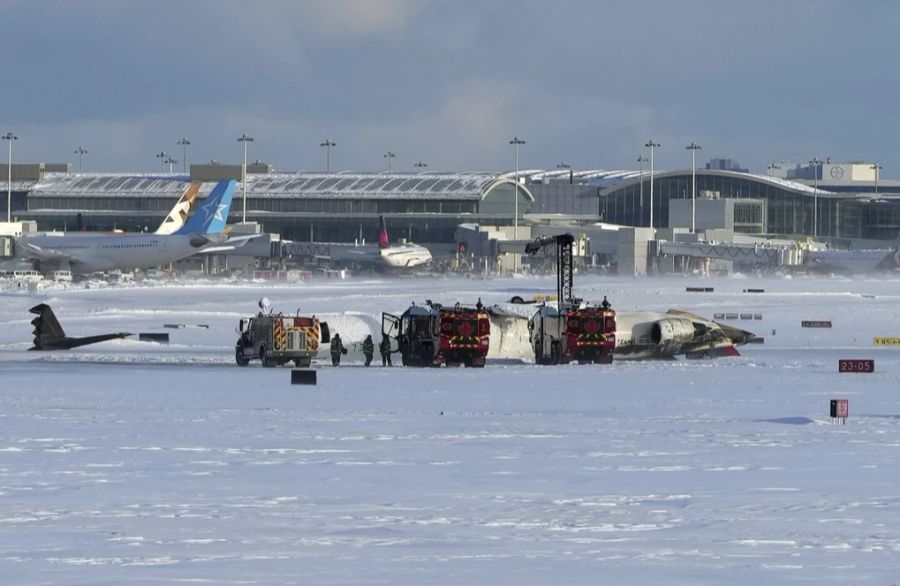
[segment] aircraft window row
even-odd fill
[[[106,249],[121,249],[148,248],[153,247],[157,242],[153,242],[151,243],[145,243],[123,244],[106,244],[101,246],[101,248]]]

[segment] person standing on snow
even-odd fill
[[[379,348],[382,359],[383,366],[392,366],[391,359],[391,349],[390,338],[384,335],[379,345]]]
[[[362,345],[362,349],[364,354],[365,360],[365,366],[370,366],[374,355],[374,343],[371,335],[367,335]]]
[[[330,349],[331,357],[333,366],[337,367],[340,363],[341,355],[347,353],[347,349],[343,345],[340,337],[337,333],[332,337]]]

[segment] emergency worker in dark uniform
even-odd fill
[[[340,363],[341,355],[348,353],[342,342],[339,334],[334,334],[331,341],[330,352],[333,366],[337,367]]]
[[[371,335],[367,335],[364,341],[363,340],[362,348],[365,359],[365,366],[370,366],[374,355],[374,343]]]
[[[383,336],[382,340],[379,345],[379,348],[382,359],[383,366],[392,366],[391,359],[391,349],[390,338],[387,336]]]

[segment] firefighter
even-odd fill
[[[480,312],[483,308],[484,306],[480,297],[479,297],[476,304],[476,309]]]
[[[371,335],[367,335],[362,345],[362,349],[365,359],[365,366],[370,366],[374,355],[374,343]]]
[[[332,363],[336,368],[340,363],[341,355],[347,353],[347,349],[343,345],[340,336],[336,333],[332,338],[330,350],[331,354]]]
[[[604,295],[602,303],[601,301],[601,306],[604,311],[610,310],[611,306],[611,305],[608,301],[606,295],[605,297]]]
[[[391,349],[390,338],[387,336],[383,336],[382,340],[379,345],[379,348],[382,359],[383,366],[392,366],[391,359]]]

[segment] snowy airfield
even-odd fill
[[[727,279],[635,279],[577,276],[575,293],[598,302],[605,293],[618,311],[686,309],[710,318],[718,312],[761,312],[763,321],[727,321],[764,337],[766,344],[741,347],[742,357],[709,361],[621,362],[608,366],[541,367],[512,360],[491,361],[485,369],[365,369],[357,351],[337,370],[320,362],[318,387],[290,386],[290,369],[237,368],[233,362],[234,328],[267,295],[277,310],[318,314],[350,344],[380,330],[380,311],[401,312],[412,300],[490,304],[554,290],[553,278],[471,280],[458,278],[322,281],[290,286],[195,284],[0,294],[0,584],[537,584],[898,584],[900,575],[900,347],[874,347],[874,336],[900,337],[900,280]],[[122,339],[65,352],[30,353],[32,305],[49,302],[69,336],[119,331],[170,333],[169,346]],[[838,358],[875,358],[875,374],[838,374]],[[834,426],[827,414],[831,398],[850,399],[848,424]],[[833,329],[801,329],[800,320],[832,320]],[[715,293],[686,293],[685,286],[715,286]],[[747,287],[765,287],[765,294],[743,294]]]

